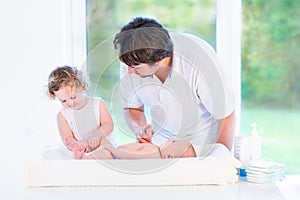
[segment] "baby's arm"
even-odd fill
[[[85,143],[80,141],[77,141],[74,137],[73,133],[68,123],[62,114],[59,112],[57,116],[57,120],[59,132],[61,136],[63,142],[66,147],[71,151],[72,151],[75,149],[79,151],[85,151],[86,147]]]

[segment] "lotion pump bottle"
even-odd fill
[[[249,144],[249,139],[245,136],[244,136],[241,141],[239,155],[239,160],[241,161],[242,167],[241,166],[240,171],[239,173],[241,177],[243,177],[247,176],[247,174],[246,169],[247,169],[250,157],[249,145],[250,143]]]
[[[257,130],[257,126],[256,123],[252,123],[251,125],[252,127],[252,131],[250,137],[250,141],[251,153],[250,160],[252,160],[259,159],[261,156],[261,137],[258,132]]]
[[[238,134],[240,135],[235,136],[234,147],[234,156],[240,161],[242,165],[240,169],[239,170],[239,174],[241,177],[245,177],[247,176],[246,169],[247,168],[250,157],[250,145],[248,137],[242,134]]]

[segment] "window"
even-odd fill
[[[257,122],[258,130],[262,137],[262,157],[285,163],[287,174],[300,174],[300,160],[295,157],[295,153],[300,151],[299,140],[300,142],[300,130],[299,126],[300,116],[300,86],[299,82],[300,74],[299,62],[300,52],[300,24],[299,20],[300,14],[300,2],[282,0],[274,1],[252,0],[245,0],[243,3],[243,30],[242,53],[242,85],[241,132],[249,134],[251,131],[250,123]]]
[[[111,0],[87,0],[87,42],[88,60],[87,64],[93,87],[92,92],[97,95],[100,95],[110,101],[113,84],[119,80],[119,63],[116,55],[113,50],[112,41],[115,34],[119,31],[121,27],[133,18],[137,16],[144,16],[158,19],[164,26],[171,30],[185,32],[189,32],[200,36],[207,40],[211,45],[215,47],[216,40],[215,7],[214,1],[209,0],[203,1],[174,1],[170,0],[164,1],[157,0],[153,1],[143,0],[125,0],[121,1]]]
[[[119,31],[121,27],[133,18],[137,16],[143,16],[158,19],[164,26],[173,31],[186,32],[192,33],[201,37],[208,41],[215,49],[218,46],[217,41],[220,37],[218,39],[216,28],[220,26],[224,27],[223,24],[226,20],[222,19],[221,23],[216,21],[216,14],[217,10],[215,1],[208,0],[202,1],[178,1],[168,0],[164,1],[156,0],[152,1],[144,0],[125,0],[121,1],[103,0],[86,0],[87,24],[87,50],[88,54],[87,63],[87,67],[92,84],[90,94],[96,96],[100,96],[105,99],[109,104],[119,100],[113,99],[116,92],[115,89],[119,79],[119,63],[118,56],[113,48],[112,41],[115,34]],[[119,143],[133,142],[135,138],[124,123],[122,109],[111,106],[117,134],[116,135]],[[127,137],[123,132],[130,133]]]
[[[112,82],[117,82],[119,77],[117,56],[113,51],[112,41],[114,34],[118,32],[121,26],[134,17],[139,15],[156,18],[171,30],[190,32],[200,36],[207,40],[217,51],[231,78],[230,82],[238,97],[241,93],[241,102],[238,101],[237,113],[240,126],[236,131],[249,135],[251,131],[251,123],[256,122],[262,138],[262,157],[285,163],[287,174],[299,174],[299,161],[294,158],[294,152],[300,152],[298,143],[300,136],[300,131],[297,123],[300,119],[299,84],[300,71],[298,65],[298,59],[300,55],[299,26],[299,1],[285,0],[280,0],[276,2],[271,2],[260,0],[245,0],[242,5],[240,1],[232,1],[228,2],[220,0],[212,1],[170,1],[126,0],[122,1],[110,0],[87,0],[85,5],[87,14],[87,48],[88,56],[87,63],[88,69],[93,85],[91,92],[95,95],[103,97],[110,106],[111,93],[114,89]],[[241,13],[243,21],[243,27],[241,31]],[[122,138],[126,142],[133,139]],[[240,50],[242,50],[242,61],[240,57]],[[239,117],[239,108],[241,108],[241,114]],[[240,40],[242,32],[242,46]]]

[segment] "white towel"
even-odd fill
[[[218,144],[208,157],[196,158],[164,159],[119,160],[65,160],[57,159],[45,160],[45,159],[28,162],[26,168],[27,186],[31,187],[50,186],[133,186],[188,185],[222,185],[230,183],[234,183],[238,181],[237,169],[241,166],[240,162],[230,155],[228,150]]]

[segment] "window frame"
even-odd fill
[[[63,39],[62,44],[63,42],[63,62],[72,65],[77,66],[86,67],[87,51],[87,38],[86,15],[86,0],[75,0],[77,1],[69,0],[63,0],[62,3],[63,14],[62,25],[63,26],[62,30]]]
[[[223,66],[225,70],[226,76],[228,77],[229,85],[232,89],[234,93],[235,97],[236,108],[235,112],[236,116],[236,127],[235,134],[240,134],[241,110],[241,46],[242,24],[242,4],[241,0],[223,1],[225,0],[216,0],[216,51]]]

